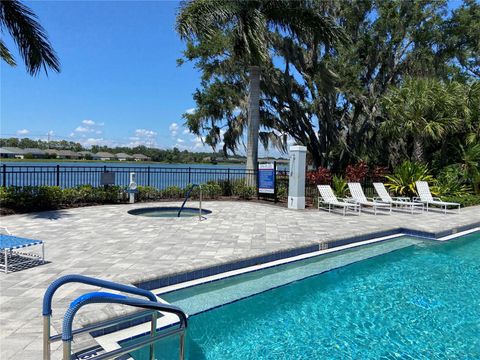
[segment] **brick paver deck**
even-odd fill
[[[126,211],[133,208],[156,205],[152,203],[146,204],[101,206],[3,217],[0,223],[16,235],[45,241],[47,259],[50,263],[6,275],[0,273],[0,356],[1,360],[14,359],[40,359],[42,343],[41,301],[46,287],[59,276],[76,273],[127,283],[149,280],[172,274],[274,252],[346,237],[402,227],[424,231],[437,232],[480,221],[480,207],[463,208],[460,215],[435,213],[413,215],[402,213],[375,216],[370,214],[344,217],[314,210],[295,211],[275,206],[245,202],[205,202],[203,206],[213,211],[204,222],[194,218],[150,218],[129,215]],[[54,327],[59,330],[59,320],[69,302],[90,288],[76,284],[63,286],[54,299]],[[78,316],[77,326],[98,318],[112,317],[112,313],[102,307]]]

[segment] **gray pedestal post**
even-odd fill
[[[305,209],[305,179],[306,157],[306,147],[302,146],[295,145],[295,146],[290,147],[290,159],[289,182],[288,204],[288,208],[295,209]]]

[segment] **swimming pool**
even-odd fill
[[[338,261],[338,254],[306,260],[241,276],[246,278],[231,278],[162,295],[169,302],[186,307],[187,312],[197,314],[190,317],[187,341],[188,359],[413,359],[480,359],[480,232],[448,242],[421,241],[407,238],[393,241],[404,245],[391,248],[391,252],[354,262],[354,256],[350,264],[314,276],[314,271],[322,271],[322,263]],[[273,284],[296,273],[298,279],[305,275],[304,279],[291,282],[217,308],[214,303],[199,305],[203,299],[223,297],[226,303],[231,300],[232,288],[247,292],[249,281],[254,288],[262,282]],[[167,339],[157,344],[157,359],[175,359],[178,355],[178,339]],[[148,351],[140,350],[131,354],[135,360],[148,359]],[[138,340],[134,339],[120,344],[125,345]],[[203,312],[202,306],[214,308]],[[378,248],[379,244],[370,248]]]

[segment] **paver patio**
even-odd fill
[[[344,217],[315,210],[295,211],[280,207],[250,202],[219,201],[204,203],[204,207],[213,211],[203,222],[195,218],[151,218],[129,215],[126,210],[147,206],[155,206],[155,203],[144,204],[99,206],[11,216],[1,218],[1,225],[7,227],[15,235],[45,241],[48,264],[9,274],[0,274],[0,359],[41,359],[42,340],[41,301],[45,290],[52,281],[63,275],[75,273],[127,283],[133,283],[274,252],[377,231],[405,227],[415,230],[435,232],[480,222],[480,206],[463,209],[461,214],[426,213],[413,215],[402,213],[375,216],[370,214]],[[59,331],[59,321],[68,303],[81,294],[92,288],[77,284],[69,284],[59,290],[54,300],[54,327]],[[103,306],[80,314],[76,326],[89,322],[94,318],[112,317],[112,312]],[[161,202],[162,206],[179,204]],[[54,359],[60,354],[57,350]]]

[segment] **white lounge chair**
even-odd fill
[[[374,201],[378,201],[389,204],[396,207],[409,207],[413,215],[415,208],[420,208],[423,213],[424,208],[424,204],[419,202],[413,202],[407,197],[392,197],[388,192],[383,183],[379,183],[375,182],[373,185],[376,191],[380,198],[375,198]]]
[[[460,204],[452,202],[445,202],[441,200],[441,199],[437,197],[433,197],[430,191],[428,183],[425,181],[416,181],[416,186],[419,197],[414,199],[414,201],[424,203],[426,206],[427,213],[430,206],[438,206],[442,209],[443,207],[445,215],[447,212],[447,208],[450,206],[454,207],[458,207],[458,212],[460,212]]]
[[[389,210],[390,214],[392,210],[392,205],[390,204],[379,202],[375,202],[371,197],[370,201],[365,195],[362,188],[360,183],[348,183],[348,185],[353,201],[358,204],[362,207],[372,207],[376,215],[377,213],[377,209],[382,209]]]
[[[351,209],[355,212],[360,213],[360,206],[357,204],[351,202],[347,202],[340,198],[341,201],[336,197],[331,188],[330,185],[318,185],[317,188],[320,194],[318,201],[318,208],[321,209],[321,204],[328,205],[328,212],[332,212],[331,211],[333,207],[339,207],[343,208],[343,215],[346,216],[346,211]]]

